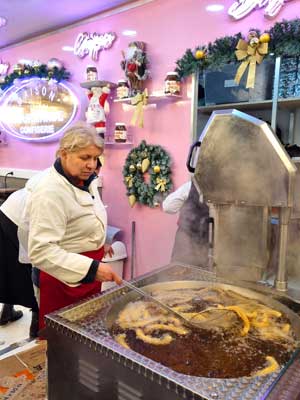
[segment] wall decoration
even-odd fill
[[[241,33],[234,34],[236,35],[222,37],[207,45],[199,45],[193,50],[188,48],[182,57],[176,61],[177,66],[175,70],[181,78],[188,76],[197,71],[202,71],[206,69],[216,70],[221,69],[223,65],[236,61],[236,48],[240,40],[245,40]],[[259,45],[269,42],[268,46],[269,54],[273,54],[273,56],[291,56],[300,55],[300,17],[289,21],[284,20],[280,22],[276,22],[270,30],[262,33],[257,29],[252,29],[256,34],[259,39]],[[203,57],[199,57],[199,49],[206,55]]]
[[[229,15],[236,20],[242,19],[248,15],[253,11],[258,8],[264,8],[264,16],[268,18],[272,18],[276,17],[289,0],[237,0],[229,7],[228,11],[228,15]]]
[[[131,98],[131,104],[136,107],[135,108],[131,121],[131,125],[136,126],[136,125],[141,128],[145,127],[144,126],[144,106],[147,105],[148,101],[148,92],[146,88],[142,93],[137,93],[135,96]]]
[[[101,34],[83,32],[85,33],[80,33],[77,37],[75,41],[74,48],[74,54],[80,58],[83,58],[88,55],[92,60],[96,61],[98,60],[100,51],[105,49],[109,49],[112,45],[117,36],[112,32]]]
[[[40,141],[51,138],[58,135],[74,120],[78,107],[78,101],[70,86],[66,83],[62,82],[57,82],[52,79],[35,78],[32,78],[19,80],[3,92],[0,104],[1,114],[0,123],[1,129],[18,138],[34,141]],[[46,74],[45,66],[38,71]]]
[[[138,202],[149,207],[157,207],[172,188],[171,174],[170,165],[171,161],[169,156],[165,150],[160,146],[156,145],[149,145],[143,140],[140,145],[130,151],[126,159],[123,171],[124,182],[127,190],[127,194],[130,206],[133,207],[137,201]],[[149,183],[146,183],[145,176],[148,172],[149,176]]]
[[[88,89],[88,94],[89,104],[86,113],[86,118],[87,122],[95,127],[99,135],[104,138],[106,130],[106,116],[105,107],[108,96],[110,92],[110,86],[115,86],[112,82],[98,80],[97,68],[95,67],[88,66],[86,71],[87,81],[80,84],[83,88]]]
[[[19,83],[21,79],[27,78],[36,77],[48,80],[52,79],[58,82],[64,80],[68,80],[70,77],[70,73],[64,68],[59,60],[53,58],[49,60],[47,65],[39,62],[40,61],[33,61],[29,64],[24,64],[20,62],[16,64],[13,68],[13,72],[9,74],[5,77],[3,82],[0,82],[0,92],[8,88],[13,85],[16,78]]]
[[[129,81],[130,87],[130,96],[134,96],[138,93],[142,93],[145,80],[150,77],[150,72],[147,68],[148,64],[148,61],[145,50],[146,50],[146,44],[140,41],[136,41],[130,43],[126,52],[122,51],[123,59],[121,62],[121,66],[125,73],[125,74]]]
[[[255,83],[256,63],[260,64],[263,60],[264,56],[268,53],[268,43],[270,39],[269,35],[265,33],[258,38],[256,31],[251,31],[248,37],[248,41],[240,39],[237,45],[237,49],[235,52],[237,59],[242,62],[238,68],[235,78],[235,82],[239,84],[242,77],[248,67],[248,75],[247,79],[246,88],[254,88]]]

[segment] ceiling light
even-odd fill
[[[62,49],[64,51],[73,52],[74,48],[71,46],[63,46]]]
[[[224,9],[224,5],[220,4],[212,4],[207,6],[206,5],[206,10],[210,12],[218,12],[223,10]]]
[[[0,17],[0,27],[2,27],[6,25],[7,23],[7,19],[5,17],[1,16]]]
[[[122,30],[122,35],[127,36],[134,36],[138,33],[134,30],[124,30],[123,32]]]

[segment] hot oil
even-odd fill
[[[273,330],[273,325],[278,325],[278,334],[289,322],[288,318],[284,316],[270,317],[270,328],[256,328],[252,327],[246,335],[242,336],[243,322],[235,312],[224,313],[223,317],[216,320],[207,318],[207,325],[205,329],[188,327],[188,334],[180,334],[159,329],[153,330],[150,335],[153,338],[163,338],[167,335],[172,335],[172,342],[163,345],[147,343],[137,336],[136,326],[142,323],[140,314],[137,320],[133,321],[131,311],[128,319],[122,328],[117,320],[110,331],[114,337],[122,333],[126,339],[126,346],[139,353],[180,373],[188,375],[212,378],[236,378],[254,375],[257,371],[262,370],[266,367],[266,357],[273,357],[280,366],[288,362],[296,345],[295,341],[291,340],[291,333],[284,334],[280,337],[272,338]],[[266,306],[233,292],[216,289],[205,290],[201,292],[188,291],[164,292],[154,294],[171,306],[194,312],[200,311],[208,307],[219,305],[228,306],[238,303],[243,304],[244,310],[253,310],[254,304],[257,308]],[[152,305],[152,314],[146,315],[150,322],[151,317],[158,315],[159,311]],[[131,310],[135,308],[135,303],[128,305]],[[149,323],[145,320],[143,330]],[[171,320],[163,323],[172,325]],[[132,323],[137,324],[134,328],[129,325]],[[163,318],[167,318],[165,314]]]

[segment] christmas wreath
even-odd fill
[[[14,66],[13,72],[9,74],[4,77],[3,81],[0,81],[0,92],[8,88],[12,85],[18,80],[27,79],[36,77],[41,78],[48,80],[52,79],[58,82],[62,80],[68,80],[70,77],[70,73],[64,68],[59,60],[53,58],[48,61],[47,65],[39,62],[35,61],[29,64],[24,64],[20,62]]]
[[[155,145],[149,145],[144,141],[142,141],[139,146],[132,149],[127,156],[123,170],[124,183],[125,183],[130,206],[133,207],[136,202],[152,207],[156,207],[168,193],[172,187],[170,165],[170,158],[166,151],[161,146]],[[149,184],[145,180],[145,173],[149,172]]]

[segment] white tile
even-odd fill
[[[15,306],[15,310],[23,310],[23,317],[16,321],[12,322],[0,327],[0,343],[5,342],[0,345],[0,351],[8,346],[13,343],[21,341],[29,337],[29,331],[31,320],[31,313],[30,309],[20,306]],[[0,310],[2,309],[2,305],[0,302]]]

